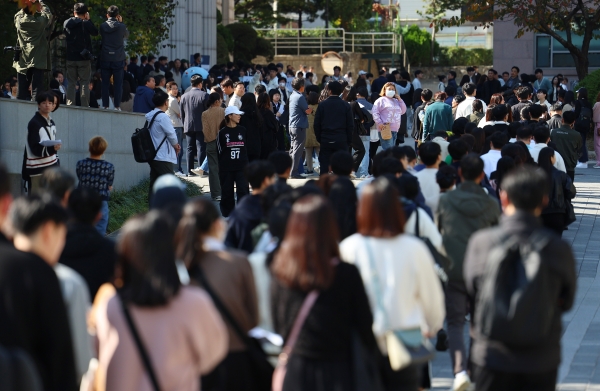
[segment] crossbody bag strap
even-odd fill
[[[419,216],[419,210],[418,205],[413,213],[416,213],[416,222],[415,233],[418,238],[420,238],[420,233]]]
[[[296,343],[299,336],[301,330],[311,309],[315,303],[320,293],[316,290],[312,290],[306,297],[295,320],[287,341],[283,349],[283,353],[290,355]]]
[[[154,122],[156,118],[162,111],[159,110],[153,117],[149,125],[148,126],[148,130],[150,130],[152,125]],[[159,151],[162,146],[165,142],[167,138],[167,136],[165,136],[159,145],[156,149],[157,153]]]
[[[133,337],[141,359],[155,391],[160,391],[160,387],[158,381],[148,354],[143,343],[130,313],[123,299],[119,295],[119,300],[128,325],[131,333]]]
[[[369,265],[371,270],[371,274],[373,286],[373,290],[375,295],[377,305],[384,316],[387,317],[387,313],[383,304],[383,299],[381,296],[382,292],[381,285],[375,262],[374,257],[371,246],[370,239],[366,237],[363,237],[368,256]]]

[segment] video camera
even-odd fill
[[[22,51],[21,47],[17,45],[15,46],[7,46],[3,48],[3,53],[6,54],[7,52],[14,51],[13,61],[17,63],[20,59],[20,55]]]

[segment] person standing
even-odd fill
[[[557,376],[561,358],[562,315],[573,306],[576,288],[575,260],[569,244],[550,231],[542,228],[540,216],[549,192],[547,174],[541,170],[524,166],[506,175],[502,183],[501,202],[505,213],[498,227],[484,229],[474,234],[470,239],[466,251],[463,271],[466,291],[475,305],[471,331],[473,335],[472,358],[474,378],[478,391],[502,391],[506,390],[523,391],[552,391],[556,389]],[[489,306],[489,300],[481,301],[484,286],[493,283],[498,284],[497,273],[488,273],[502,258],[493,254],[506,254],[506,241],[519,245],[543,242],[537,249],[532,249],[532,255],[540,262],[528,276],[540,283],[533,289],[525,288],[530,297],[542,311],[528,310],[526,323],[530,326],[534,323],[538,327],[532,327],[527,335],[533,335],[536,340],[525,342],[512,340],[524,335],[515,335],[500,340],[489,333],[489,328],[478,322],[485,310],[503,322],[512,322]],[[515,271],[515,277],[507,277],[506,286],[519,287],[523,284],[515,279],[523,274]],[[517,310],[515,321],[522,318]],[[530,237],[538,234],[535,241]],[[514,307],[520,308],[518,300]]]
[[[26,5],[14,15],[14,19],[17,35],[17,44],[21,50],[17,61],[13,61],[13,68],[17,71],[18,87],[17,99],[35,101],[38,94],[46,90],[44,83],[44,72],[51,70],[49,39],[51,24],[53,17],[50,9],[43,1],[39,1],[38,4],[34,4],[30,7]],[[29,92],[31,86],[31,97]]]
[[[266,92],[262,92],[257,98],[257,105],[260,116],[261,115],[263,122],[263,130],[260,156],[261,160],[267,160],[270,154],[277,149],[277,134],[279,130],[279,123],[275,115],[272,110],[270,98]]]
[[[114,104],[115,110],[120,111],[120,107],[126,55],[124,47],[124,40],[129,37],[129,33],[117,6],[113,5],[107,9],[107,21],[100,26],[100,33],[102,40],[102,50],[100,56],[100,63],[102,82],[102,104],[104,109],[108,109],[110,97],[110,82],[111,76],[113,77],[114,95]]]
[[[551,82],[546,78],[544,77],[543,70],[539,68],[535,70],[535,77],[536,79],[533,85],[533,87],[537,92],[539,89],[543,89],[546,91],[550,91],[552,88]]]
[[[596,164],[592,167],[596,169],[600,168],[600,93],[598,93],[597,97],[592,109],[593,113],[594,148],[596,155]]]
[[[437,131],[451,131],[454,120],[452,114],[452,107],[444,103],[447,96],[445,92],[436,92],[434,99],[434,103],[428,106],[425,112],[423,123],[423,140],[430,140]]]
[[[500,213],[499,204],[479,185],[484,178],[483,161],[475,154],[469,154],[462,158],[460,162],[459,175],[462,181],[456,190],[445,193],[440,196],[436,217],[442,236],[444,247],[453,265],[448,274],[449,279],[446,289],[446,305],[450,356],[452,361],[454,380],[452,390],[466,390],[471,382],[467,372],[467,349],[463,338],[464,332],[465,317],[468,313],[469,304],[463,271],[466,273],[467,267],[463,267],[463,262],[469,239],[476,231],[498,224]]]
[[[91,76],[91,65],[92,55],[91,36],[98,36],[98,30],[90,20],[90,16],[86,5],[82,3],[76,3],[74,6],[74,17],[69,18],[64,22],[63,29],[66,36],[67,52],[67,78],[66,105],[75,105],[77,83],[79,83],[79,88],[81,103],[81,107],[89,107],[90,92],[88,86],[88,82]]]
[[[194,169],[194,154],[196,157],[200,166],[203,163],[206,156],[206,144],[204,141],[204,136],[202,124],[202,115],[205,110],[208,96],[206,92],[201,89],[203,77],[195,73],[191,78],[192,89],[182,95],[180,105],[181,117],[186,137],[187,147],[187,170],[186,175],[189,177],[197,176],[200,169]]]
[[[133,108],[133,112],[145,114],[155,108],[153,102],[152,104],[152,99],[154,95],[154,90],[156,86],[155,79],[150,76],[144,76],[144,85],[138,86],[135,94]]]
[[[243,82],[240,81],[238,82],[233,83],[233,93],[230,97],[229,102],[228,100],[227,106],[235,106],[239,109],[241,109],[242,104],[241,99],[245,92],[245,87]]]
[[[476,99],[477,91],[477,86],[472,83],[468,83],[462,86],[464,95],[467,97],[459,104],[456,109],[455,119],[463,117],[468,117],[473,111],[472,102]],[[483,113],[485,113],[487,109],[486,103],[482,101],[483,109]]]
[[[412,82],[413,87],[415,91],[418,89],[422,89],[421,80],[423,79],[424,75],[423,71],[419,70],[416,70],[414,73],[415,77]]]
[[[379,94],[380,98],[375,101],[372,110],[373,118],[379,131],[379,137],[381,141],[381,146],[384,150],[392,147],[396,145],[396,141],[401,124],[401,119],[403,114],[406,113],[407,108],[404,102],[397,93],[395,84],[388,82],[382,88]],[[386,140],[382,136],[381,132],[385,125],[390,127],[392,137]]]
[[[217,136],[222,122],[225,116],[225,109],[221,108],[222,100],[219,93],[211,93],[208,98],[207,103],[207,108],[202,114],[203,131],[207,154],[209,177],[209,185],[211,197],[214,201],[221,201],[221,188],[219,178],[219,159],[217,147]]]
[[[174,128],[177,134],[178,144],[182,146],[183,136],[183,125],[181,118],[180,105],[178,95],[178,86],[173,80],[166,85],[167,92],[169,96],[169,107],[166,113],[169,117]],[[183,170],[181,165],[182,159],[183,151],[181,148],[177,155],[176,171],[178,175],[183,176]]]
[[[289,153],[292,158],[293,162],[290,178],[295,179],[304,179],[299,173],[299,169],[306,139],[306,131],[308,127],[308,115],[312,113],[312,109],[309,107],[304,94],[304,78],[295,78],[292,83],[293,91],[289,99],[289,119],[290,149]]]
[[[315,134],[317,141],[320,145],[319,159],[320,171],[320,175],[327,175],[329,169],[331,156],[338,151],[348,151],[349,146],[352,142],[352,133],[354,129],[354,121],[351,107],[339,97],[343,91],[342,85],[338,82],[328,82],[326,92],[329,96],[318,104],[317,110],[315,114],[314,127]]]
[[[582,144],[580,157],[578,160],[577,168],[588,168],[588,149],[586,143],[587,137],[587,133],[594,128],[593,115],[593,106],[588,100],[588,92],[586,88],[582,87],[577,91],[577,100],[575,104],[575,109],[574,111],[576,118],[573,128],[574,129],[579,132],[582,140]]]
[[[557,129],[552,129],[550,137],[552,142],[555,144],[557,152],[563,157],[566,170],[566,172],[574,183],[574,174],[578,159],[581,153],[582,143],[581,135],[575,130],[573,128],[576,118],[575,112],[570,111],[563,112],[562,126]]]

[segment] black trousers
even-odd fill
[[[550,213],[546,214],[542,214],[541,216],[543,223],[544,227],[552,230],[556,233],[561,237],[565,226],[565,213]]]
[[[348,146],[347,142],[335,141],[337,142],[321,142],[320,152],[319,153],[320,175],[326,175],[329,173],[330,161],[332,154],[338,151],[348,151]]]
[[[572,182],[574,182],[575,175],[575,171],[573,170],[571,171],[567,170],[567,172],[566,172],[568,176],[572,179]]]
[[[30,100],[35,101],[37,94],[45,91],[44,82],[44,71],[40,69],[34,68],[28,68],[26,74],[18,73],[17,76],[18,85],[17,98],[20,100]],[[29,87],[31,84],[31,97],[29,91]]]
[[[194,156],[198,157],[198,166],[201,166],[204,161],[206,157],[206,144],[204,141],[204,134],[201,132],[191,132],[185,133],[187,144],[187,154],[186,156],[188,168],[188,175],[194,167]]]
[[[235,183],[238,204],[243,197],[249,194],[249,184],[242,170],[234,171],[221,171],[219,172],[219,176],[221,187],[221,193],[220,210],[223,217],[228,217],[235,207],[234,186]]]
[[[152,191],[153,186],[158,177],[168,174],[173,174],[173,164],[169,162],[162,161],[158,161],[154,160],[155,161],[149,162],[150,168],[150,181],[148,202],[151,203]]]
[[[375,156],[377,152],[377,150],[381,144],[379,140],[375,142],[371,141],[370,143],[369,154],[369,162],[368,171],[372,176],[372,164]]]
[[[353,156],[353,172],[357,172],[366,152],[364,145],[360,137],[355,130],[352,135],[352,140],[351,147],[354,151]]]
[[[286,130],[285,126],[280,124],[276,136],[277,146],[277,150],[281,151],[285,151],[285,135]]]
[[[548,372],[536,373],[511,373],[492,370],[484,367],[475,366],[474,371],[474,381],[477,387],[477,391],[553,391],[556,389],[557,369]]]

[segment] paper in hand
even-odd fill
[[[39,142],[39,144],[45,147],[50,147],[63,144],[61,140],[44,140]]]

